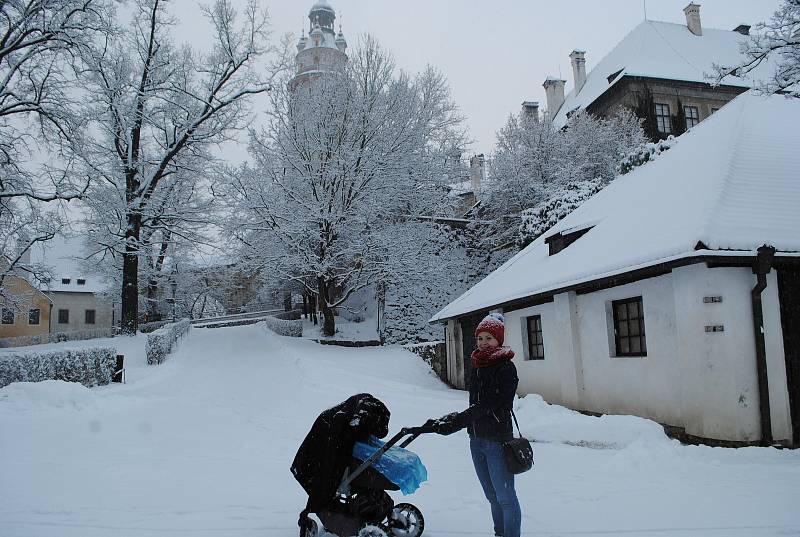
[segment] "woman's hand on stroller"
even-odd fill
[[[459,422],[458,418],[459,412],[454,412],[436,419],[429,419],[422,427],[429,427],[436,433],[442,435],[449,435],[454,433],[464,427]]]

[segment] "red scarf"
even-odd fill
[[[497,364],[497,363],[513,359],[515,355],[514,351],[508,346],[497,347],[494,351],[486,353],[477,349],[472,353],[471,358],[472,364],[474,368],[482,368]]]

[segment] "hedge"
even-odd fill
[[[293,337],[302,337],[303,333],[303,320],[284,320],[273,317],[266,317],[263,322],[265,327],[279,335]]]
[[[114,336],[114,329],[111,327],[105,328],[84,330],[65,332],[58,332],[36,335],[11,337],[0,339],[0,348],[29,346],[42,344],[93,339],[100,338],[109,338]]]
[[[147,336],[146,348],[147,364],[159,364],[164,362],[179,338],[187,334],[190,327],[190,322],[187,318],[177,322],[166,325],[153,332]]]
[[[16,382],[37,382],[47,380],[61,380],[69,382],[78,382],[88,387],[107,384],[111,382],[116,366],[116,349],[111,347],[95,347],[91,348],[63,349],[39,352],[23,352],[11,354],[0,354],[0,387]]]

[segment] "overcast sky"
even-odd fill
[[[586,50],[587,72],[645,17],[645,5],[648,19],[685,24],[684,8],[689,0],[602,0],[541,1],[529,0],[328,0],[337,12],[337,21],[352,46],[360,33],[371,33],[395,55],[399,67],[417,73],[429,63],[444,72],[449,81],[454,99],[464,113],[473,142],[470,153],[492,153],[496,132],[504,125],[509,114],[518,111],[523,100],[539,101],[544,109],[546,101],[542,83],[549,74],[567,79],[566,92],[573,86],[569,54],[574,48]],[[780,0],[700,0],[702,25],[709,28],[732,29],[742,23],[752,24],[770,19]],[[297,35],[308,26],[307,14],[315,0],[260,0],[271,12],[273,30],[276,36],[291,32]],[[193,0],[176,0],[179,16],[185,23],[178,35],[179,39],[195,40],[202,35],[200,20],[192,6],[198,4]]]

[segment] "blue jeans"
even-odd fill
[[[476,473],[485,495],[490,504],[495,534],[505,537],[519,537],[521,530],[521,511],[514,485],[514,476],[507,467],[501,442],[477,438],[470,438],[470,449]]]

